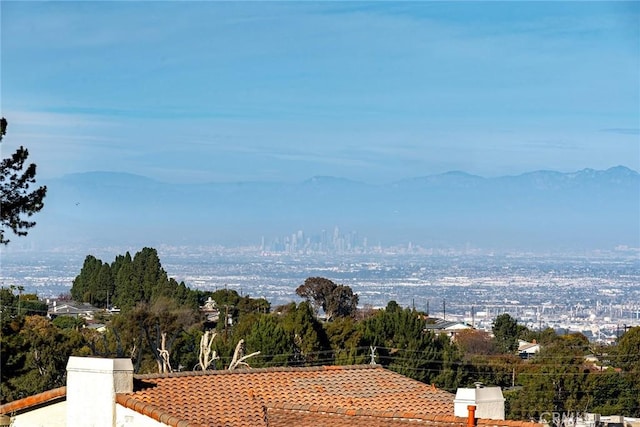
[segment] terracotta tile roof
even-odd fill
[[[397,427],[418,425],[432,427],[466,427],[467,419],[453,416],[453,394],[413,380],[377,366],[362,365],[339,367],[333,366],[302,368],[277,368],[205,372],[188,372],[165,375],[144,375],[135,377],[133,393],[116,395],[117,403],[173,427],[282,427],[286,426],[341,427]],[[0,414],[11,414],[58,402],[66,398],[66,386],[1,405]],[[478,419],[476,423],[477,427],[541,427],[543,425],[529,422],[488,420]]]
[[[46,391],[41,393],[0,405],[0,414],[8,414],[18,412],[54,402],[60,400],[66,399],[66,387],[64,386],[58,388]]]
[[[396,427],[421,425],[432,427],[466,427],[466,419],[456,417],[452,415],[417,414],[405,411],[395,411],[349,410],[321,407],[313,407],[297,405],[277,405],[267,406],[268,421],[270,426],[323,427]]]
[[[404,411],[392,412],[384,412],[365,410],[349,410],[321,407],[301,407],[297,405],[277,404],[267,407],[268,422],[270,426],[323,427],[394,427],[413,426],[442,427],[467,427],[467,419],[451,415],[419,414]],[[543,427],[542,424],[528,422],[478,419],[475,427]]]
[[[118,403],[159,420],[162,415],[172,414],[175,423],[162,421],[169,425],[177,425],[178,420],[188,423],[182,425],[229,426],[256,426],[278,425],[267,420],[270,407],[272,416],[279,416],[283,410],[300,410],[318,413],[318,408],[332,408],[328,412],[340,415],[361,414],[367,411],[371,414],[409,414],[413,416],[444,414],[453,417],[453,394],[408,378],[377,366],[362,365],[339,367],[333,366],[302,368],[274,368],[228,371],[175,373],[163,376],[155,375],[137,376],[133,394],[118,395]]]

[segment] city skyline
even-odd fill
[[[415,254],[386,251],[382,253],[336,253],[332,254],[264,253],[256,247],[233,250],[210,248],[160,247],[158,252],[163,268],[169,276],[193,289],[208,291],[231,289],[240,294],[266,298],[274,306],[300,300],[294,290],[308,277],[325,277],[337,283],[350,286],[358,295],[360,307],[383,307],[392,300],[405,307],[414,307],[433,316],[472,323],[479,327],[490,327],[492,318],[502,313],[509,313],[532,330],[549,327],[581,332],[593,340],[615,338],[622,327],[640,324],[638,257],[631,254],[601,254],[589,257],[564,255],[533,256],[529,254],[447,253]],[[84,256],[52,251],[46,254],[11,257],[3,265],[2,287],[22,286],[26,293],[36,293],[42,298],[54,298],[68,293],[74,279],[81,271]],[[91,253],[102,262],[110,263],[123,252],[113,249]],[[130,250],[132,256],[141,248]]]
[[[116,173],[97,173],[77,174],[49,182],[45,208],[36,218],[37,224],[28,236],[13,241],[2,252],[29,247],[33,250],[76,248],[84,250],[101,246],[215,245],[238,246],[257,244],[263,235],[268,239],[290,235],[274,245],[280,250],[303,248],[316,251],[325,249],[331,240],[334,226],[347,233],[354,231],[366,238],[368,247],[412,244],[426,248],[453,249],[473,247],[491,251],[586,252],[596,250],[613,250],[619,247],[640,248],[638,223],[640,174],[623,166],[601,171],[589,169],[567,174],[551,171],[539,171],[517,176],[488,179],[460,172],[422,177],[376,186],[343,179],[318,177],[298,183],[167,184],[135,175]],[[333,246],[344,250],[364,243],[354,238]],[[299,230],[312,234],[293,239],[290,234]],[[325,237],[313,237],[325,229]]]

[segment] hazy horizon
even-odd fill
[[[281,236],[303,230],[310,234],[339,227],[382,242],[436,246],[572,249],[640,247],[638,172],[640,165],[640,2],[120,2],[0,2],[1,33],[2,115],[9,123],[1,148],[4,157],[23,144],[37,166],[37,184],[49,186],[44,209],[32,218],[38,223],[25,239],[12,236],[10,245],[31,248],[135,242],[142,246],[189,243],[255,242],[262,236]],[[447,174],[459,170],[472,176]]]
[[[437,173],[425,173],[420,175],[404,176],[394,180],[381,182],[370,182],[362,180],[352,179],[345,176],[322,174],[305,177],[291,181],[282,180],[227,181],[189,182],[173,182],[169,180],[158,179],[153,177],[137,173],[125,172],[110,170],[90,170],[78,172],[73,172],[57,176],[49,177],[44,181],[53,181],[67,178],[72,176],[110,174],[135,177],[139,178],[148,179],[163,184],[184,184],[188,185],[209,184],[250,183],[299,183],[321,178],[334,179],[349,181],[366,184],[377,185],[391,184],[397,182],[428,177],[443,176],[454,174],[459,174],[486,179],[516,177],[535,173],[546,172],[570,174],[574,174],[586,171],[604,172],[613,169],[620,168],[624,168],[636,173],[640,173],[640,169],[636,170],[623,164],[619,164],[603,169],[597,169],[586,167],[573,170],[555,170],[547,169],[525,170],[509,174],[499,175],[484,175],[472,173],[462,170],[448,170]]]
[[[170,184],[131,174],[103,172],[73,174],[47,182],[49,194],[43,211],[36,216],[37,225],[26,238],[16,239],[10,244],[35,248],[133,244],[139,246],[173,245],[191,247],[202,245],[245,246],[263,245],[266,252],[305,253],[376,252],[375,247],[403,246],[409,248],[505,250],[569,252],[623,248],[640,248],[640,174],[624,166],[604,170],[585,169],[572,173],[541,171],[514,176],[488,178],[457,172],[412,178],[378,185],[332,177],[317,177],[293,183],[279,182],[242,182],[195,184]]]

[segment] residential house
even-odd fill
[[[448,335],[451,339],[455,339],[456,334],[463,330],[473,329],[473,327],[463,322],[453,321],[449,321],[442,319],[428,318],[424,330],[427,331],[431,331],[437,334],[443,333]]]
[[[312,426],[317,427],[364,426],[369,427],[398,426],[463,427],[467,426],[496,427],[539,427],[539,424],[495,419],[476,419],[475,405],[469,404],[464,417],[456,416],[453,394],[411,379],[376,365],[299,367],[290,367],[220,371],[181,372],[161,375],[134,375],[131,359],[106,359],[71,357],[67,367],[67,386],[0,406],[0,413],[9,419],[13,427],[38,426],[96,427],[157,426],[192,427],[198,426],[259,427]],[[484,403],[479,402],[478,412]]]
[[[95,307],[87,303],[79,303],[71,301],[65,302],[58,304],[58,301],[54,300],[48,303],[48,307],[47,318],[53,319],[59,316],[68,316],[78,318],[83,318],[86,320],[93,320],[95,313],[102,310]]]
[[[518,340],[518,353],[521,359],[528,359],[532,357],[540,351],[540,345],[534,339],[533,342],[528,342],[524,340]]]
[[[200,305],[200,311],[205,317],[206,321],[214,324],[219,321],[220,312],[217,306],[215,301],[209,296],[207,300],[202,307]]]

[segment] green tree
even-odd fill
[[[554,342],[557,340],[558,336],[553,328],[548,327],[541,331],[537,331],[525,330],[521,333],[521,338],[526,341],[531,342],[535,341],[543,346]]]
[[[102,342],[93,342],[94,351],[98,352],[105,356],[122,358],[127,357],[131,358],[133,362],[135,372],[139,372],[145,357],[144,335],[140,333],[140,327],[135,317],[131,313],[131,309],[113,317],[108,324],[107,334],[103,336]]]
[[[46,303],[38,299],[37,294],[22,294],[23,288],[24,287],[11,285],[7,288],[0,288],[0,310],[2,310],[3,318],[25,315],[46,315],[48,308]],[[20,293],[17,295],[13,294],[16,290]]]
[[[276,317],[268,314],[258,316],[245,340],[247,354],[258,351],[262,352],[258,356],[251,358],[249,362],[252,367],[277,366],[286,366],[293,355],[293,351],[294,345],[290,335],[284,329]]]
[[[282,319],[284,330],[288,333],[292,340],[293,344],[293,354],[291,362],[295,364],[300,364],[304,365],[322,362],[324,353],[330,348],[326,334],[321,324],[314,315],[313,309],[309,303],[305,301],[296,306],[296,303],[291,303],[289,308]]]
[[[387,304],[387,310],[380,310],[373,316],[360,322],[358,326],[361,332],[361,339],[358,347],[369,353],[369,347],[376,347],[378,356],[377,363],[404,375],[425,382],[434,382],[439,376],[439,381],[446,382],[447,388],[453,388],[453,384],[458,376],[459,363],[454,361],[459,357],[455,349],[449,348],[451,344],[449,337],[444,335],[437,336],[431,332],[424,332],[424,321],[421,314],[413,310],[400,308],[394,300]],[[455,369],[455,372],[443,372],[447,369]]]
[[[345,285],[337,285],[326,301],[326,306],[322,306],[328,320],[332,320],[337,317],[345,317],[352,316],[356,311],[359,298],[357,294],[354,294],[351,288]]]
[[[165,373],[174,368],[171,359],[178,360],[179,356],[172,352],[174,344],[179,337],[199,321],[198,313],[188,307],[180,306],[173,300],[166,298],[157,298],[153,304],[140,303],[131,311],[122,316],[128,316],[131,320],[128,325],[135,325],[144,340],[144,352],[139,359],[141,363],[145,353],[151,355],[156,364],[159,373]],[[148,365],[143,369],[149,369]]]
[[[71,294],[74,299],[85,302],[89,302],[99,307],[117,306],[125,312],[132,309],[138,302],[151,303],[160,298],[172,298],[179,304],[188,306],[194,309],[198,306],[197,298],[198,294],[190,290],[183,282],[179,283],[174,278],[169,278],[162,267],[156,250],[151,248],[144,248],[132,257],[128,252],[124,255],[118,255],[112,264],[104,263],[92,255],[88,255],[78,276],[74,279]]]
[[[46,302],[40,300],[35,292],[28,294],[23,294],[19,296],[19,313],[25,315],[36,315],[45,316],[48,310],[48,306]]]
[[[12,288],[0,287],[0,310],[2,310],[2,319],[8,319],[12,317],[17,314],[17,306],[18,296],[14,295]]]
[[[162,296],[166,296],[169,291],[166,285],[168,278],[167,274],[161,265],[159,257],[156,250],[152,248],[146,247],[136,253],[133,259],[134,285],[142,288],[142,301],[149,303],[156,297]]]
[[[102,261],[89,254],[85,259],[79,275],[74,280],[70,291],[73,299],[77,301],[93,303],[98,299],[99,276],[104,264]]]
[[[133,308],[138,301],[145,301],[142,287],[136,278],[133,261],[128,252],[124,259],[116,260],[117,266],[117,272],[115,273],[115,289],[113,303],[119,307],[125,312]]]
[[[586,387],[589,395],[589,412],[593,412],[605,415],[610,415],[623,414],[629,417],[636,417],[640,416],[640,373],[624,372],[616,372],[613,368],[598,372],[593,372],[588,375]]]
[[[95,282],[95,291],[94,306],[108,308],[108,305],[111,305],[114,295],[115,285],[109,264],[104,263],[99,270]]]
[[[493,386],[499,386],[503,388],[507,388],[512,386],[515,379],[521,371],[523,367],[523,361],[516,355],[503,354],[499,355],[465,354],[463,358],[464,362],[464,372],[461,380],[461,384],[467,386],[472,386],[477,382]]]
[[[346,365],[366,363],[369,361],[366,353],[362,349],[358,347],[363,340],[362,335],[362,328],[359,328],[355,320],[349,316],[345,318],[338,318],[333,321],[323,325],[327,335],[333,355],[333,363],[340,365]]]
[[[510,408],[511,416],[519,419],[539,418],[541,412],[549,411],[564,412],[571,412],[582,411],[589,404],[590,398],[587,391],[587,379],[590,371],[584,366],[584,357],[587,353],[589,344],[585,336],[581,334],[570,334],[565,336],[560,336],[554,341],[544,346],[536,356],[527,364],[523,366],[523,370],[518,375],[517,382],[522,385],[522,389],[510,398]]]
[[[516,320],[507,313],[505,313],[496,317],[493,324],[492,329],[497,347],[502,353],[510,354],[516,351],[518,347],[518,338],[519,328]]]
[[[70,316],[58,316],[51,321],[53,325],[60,329],[71,329],[78,330],[86,326],[86,322],[83,318]]]
[[[237,305],[238,310],[240,314],[256,312],[263,313],[265,314],[270,312],[270,303],[264,298],[252,298],[248,295],[245,295],[238,300]]]
[[[117,255],[115,259],[111,265],[111,272],[114,279],[117,277],[120,270],[123,266],[132,263],[132,257],[128,251],[123,255]]]
[[[216,291],[210,294],[211,298],[216,302],[216,305],[220,312],[219,319],[220,319],[217,324],[217,330],[225,332],[225,337],[228,333],[229,324],[227,319],[230,318],[233,323],[238,323],[240,314],[238,307],[241,298],[235,290],[225,289],[216,290]]]
[[[225,306],[237,306],[241,298],[237,291],[230,289],[226,289],[226,288],[217,290],[211,294],[210,293],[211,298],[215,301],[218,307]]]
[[[316,312],[321,308],[324,312],[328,321],[332,320],[336,317],[345,317],[353,315],[356,311],[358,300],[358,295],[353,293],[352,289],[348,286],[335,284],[333,281],[322,277],[310,277],[305,280],[304,284],[299,286],[296,290],[297,295],[304,298],[312,303]]]
[[[7,245],[10,240],[5,237],[5,230],[10,229],[16,236],[25,236],[36,223],[27,219],[42,209],[44,205],[43,201],[46,195],[47,189],[45,185],[32,190],[30,188],[36,181],[36,167],[35,163],[26,164],[29,154],[26,148],[20,146],[11,156],[0,161],[0,219],[0,243]],[[0,144],[6,133],[7,121],[4,117],[0,119]]]
[[[72,329],[63,330],[58,328],[43,316],[19,316],[8,322],[3,322],[1,341],[2,349],[1,367],[0,398],[3,402],[18,399],[64,385],[64,380],[68,358],[72,355],[90,355],[90,350],[80,332]]]
[[[629,328],[618,340],[617,345],[612,349],[613,356],[614,354],[615,365],[627,371],[636,372],[640,372],[640,326]]]
[[[462,362],[462,353],[457,345],[451,341],[450,337],[445,334],[439,334],[436,343],[440,346],[442,364],[439,368],[439,371],[433,380],[435,384],[444,389],[454,392],[466,378]]]

